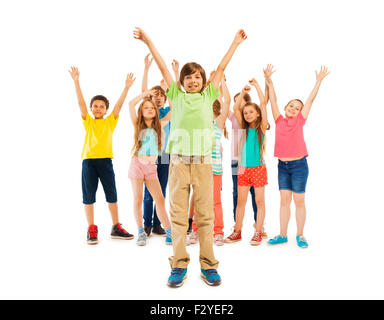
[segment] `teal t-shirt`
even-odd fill
[[[212,104],[219,96],[219,90],[214,88],[212,83],[201,93],[186,93],[179,89],[176,82],[172,82],[171,86],[167,89],[166,94],[172,103],[171,127],[166,152],[172,154],[179,154],[188,156],[197,155],[207,155],[211,153],[215,142],[215,136],[213,130],[213,117]]]
[[[246,167],[255,167],[260,166],[264,164],[264,160],[260,156],[260,149],[259,142],[257,136],[257,132],[255,128],[251,128],[249,129],[248,130],[248,136],[242,148],[241,157],[241,166]],[[264,137],[263,133],[262,136],[262,142],[264,138]]]
[[[142,145],[140,149],[138,150],[137,155],[161,155],[161,151],[159,151],[158,146],[158,138],[155,130],[151,128],[147,128],[142,131],[139,135],[139,139],[142,140]]]

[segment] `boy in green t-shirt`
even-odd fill
[[[129,89],[135,80],[132,73],[128,74],[125,83],[125,87],[111,114],[104,119],[104,117],[107,112],[109,105],[108,99],[101,95],[93,97],[90,104],[90,109],[94,117],[93,119],[88,113],[86,104],[79,83],[79,70],[75,67],[71,67],[70,74],[74,81],[76,92],[84,127],[86,131],[86,135],[82,153],[82,179],[83,201],[85,208],[85,212],[89,227],[88,226],[87,240],[88,244],[93,245],[98,243],[98,231],[97,227],[94,223],[94,205],[99,178],[102,184],[108,204],[113,224],[111,234],[111,238],[128,240],[133,239],[133,235],[124,230],[119,222],[118,214],[117,195],[115,183],[115,177],[112,162],[113,155],[112,148],[112,137],[119,115],[121,109]]]
[[[212,107],[213,103],[219,96],[218,87],[225,69],[237,48],[247,37],[243,29],[237,32],[231,46],[220,63],[211,81],[205,90],[206,76],[204,69],[197,63],[188,63],[181,69],[180,80],[176,83],[173,79],[165,63],[149,37],[141,28],[135,28],[134,37],[144,42],[148,47],[160,70],[169,88],[166,93],[172,103],[171,128],[168,141],[167,152],[171,154],[171,159],[169,175],[170,201],[170,210],[172,225],[172,240],[174,256],[169,258],[172,270],[171,275],[168,280],[168,285],[172,287],[180,287],[185,279],[188,265],[190,259],[186,249],[186,238],[188,227],[188,210],[191,185],[193,189],[196,219],[200,243],[200,254],[201,276],[208,285],[221,285],[221,278],[217,272],[218,262],[214,257],[213,248],[213,178],[211,162],[211,154],[215,139],[213,132],[213,114]],[[182,86],[186,92],[181,91]]]

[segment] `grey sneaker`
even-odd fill
[[[145,246],[146,244],[147,239],[147,235],[144,231],[142,234],[141,232],[138,236],[137,243],[136,241],[137,245],[141,246]]]
[[[214,244],[217,246],[223,246],[224,244],[224,238],[222,234],[218,234],[214,236]]]

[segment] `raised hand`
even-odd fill
[[[163,78],[160,82],[160,86],[165,92],[167,89],[168,88],[166,83],[164,79]]]
[[[136,79],[137,78],[135,78],[133,73],[129,73],[127,76],[125,83],[126,88],[130,88]]]
[[[148,39],[149,39],[146,33],[140,28],[136,27],[133,33],[134,33],[134,38],[142,41],[145,43],[147,43]]]
[[[240,30],[236,33],[235,38],[234,40],[236,44],[241,44],[246,38],[247,40],[247,36],[244,30],[242,29]]]
[[[175,74],[177,74],[179,71],[179,62],[177,60],[173,59],[172,64],[172,68]]]
[[[247,85],[242,89],[242,93],[245,94],[250,92],[251,91],[251,87]]]
[[[149,69],[149,67],[150,67],[153,60],[153,58],[150,58],[150,54],[151,56],[150,52],[145,58],[144,61],[146,70],[147,69]]]
[[[321,66],[321,68],[319,72],[315,71],[316,75],[316,79],[317,81],[321,81],[331,72],[328,72],[328,68],[325,66]]]
[[[270,64],[269,63],[265,69],[263,69],[264,75],[266,80],[270,79],[272,75],[275,71],[274,69],[273,71],[273,65]]]
[[[79,79],[79,72],[77,67],[71,66],[71,70],[67,71],[69,72],[71,76],[74,81],[78,81]]]
[[[249,84],[255,87],[258,86],[258,83],[254,77],[253,79],[249,80]]]

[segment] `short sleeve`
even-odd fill
[[[299,112],[298,116],[298,120],[304,127],[305,122],[306,124],[306,119],[303,117],[302,112]]]
[[[280,114],[276,120],[275,122],[276,124],[282,120],[283,118],[284,117]]]
[[[86,118],[87,119],[84,119],[82,118],[83,125],[86,130],[88,130],[86,129],[90,126],[89,125],[91,118],[88,112],[87,111]]]
[[[182,92],[179,88],[176,82],[174,80],[171,85],[166,91],[166,95],[171,101],[175,100],[180,93],[182,93]]]
[[[114,114],[113,113],[112,111],[111,114],[105,119],[107,120],[109,124],[112,129],[113,130],[114,130],[117,124],[118,118],[120,117],[115,118]]]
[[[211,81],[208,86],[203,93],[203,95],[207,98],[212,101],[212,104],[220,95],[219,89],[215,89]]]

